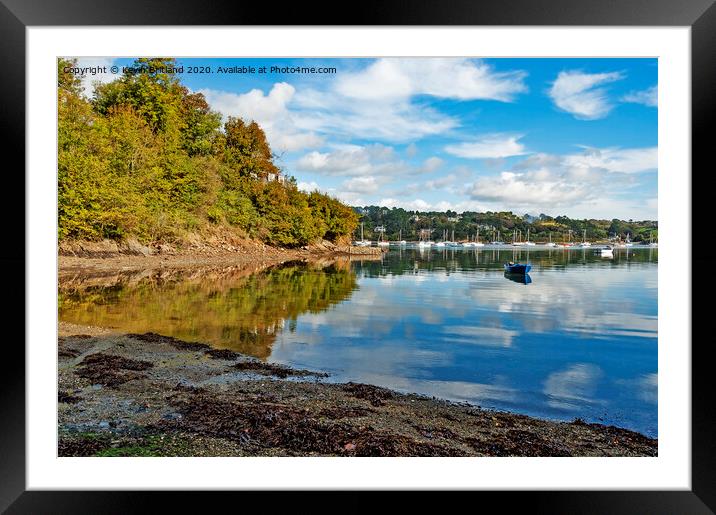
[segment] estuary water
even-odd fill
[[[657,290],[658,248],[616,248],[611,257],[603,257],[592,249],[434,248],[425,250],[393,247],[378,260],[343,260],[320,263],[293,263],[251,274],[236,268],[184,275],[151,274],[143,277],[118,277],[110,284],[81,283],[60,284],[60,320],[115,328],[129,332],[153,332],[239,351],[272,362],[331,373],[330,380],[362,382],[545,418],[608,423],[657,437]],[[529,277],[505,275],[502,264],[511,261],[533,264]]]

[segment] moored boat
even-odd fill
[[[509,262],[511,263],[505,263],[504,266],[505,271],[512,274],[524,274],[528,273],[531,269],[531,264],[525,264],[515,263]]]
[[[611,246],[607,246],[596,250],[602,258],[612,258],[613,256],[613,249]]]

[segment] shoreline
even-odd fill
[[[86,242],[62,245],[58,254],[58,272],[61,279],[78,275],[87,277],[117,273],[132,273],[164,269],[180,270],[205,267],[239,266],[258,270],[290,261],[318,260],[342,258],[379,259],[384,252],[381,248],[334,244],[326,241],[302,248],[287,248],[275,247],[252,241],[245,241],[179,249],[163,246],[153,249],[131,245],[120,247],[115,243],[106,241],[94,243]]]
[[[108,329],[60,322],[58,346],[58,427],[60,456],[656,456],[659,441],[629,430],[581,421],[556,422],[413,394],[406,394],[368,384],[327,382],[323,373],[264,362],[232,351],[154,334],[123,334]]]

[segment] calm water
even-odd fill
[[[657,436],[657,249],[616,249],[612,260],[601,257],[591,250],[508,250],[391,250],[379,261],[339,261],[329,265],[297,263],[251,275],[239,269],[227,269],[186,277],[122,277],[111,284],[71,283],[60,286],[60,320],[113,327],[134,332],[151,331],[241,351],[271,361],[330,372],[333,380],[364,382],[548,418],[570,420],[576,417],[625,427]],[[503,274],[502,263],[510,260],[533,263],[529,284]]]

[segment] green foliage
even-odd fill
[[[358,220],[350,208],[325,195],[303,193],[297,189],[295,180],[285,177],[276,165],[264,132],[258,124],[231,117],[221,128],[221,114],[212,111],[202,94],[189,92],[170,70],[177,65],[171,58],[141,58],[118,79],[96,87],[91,101],[82,97],[80,80],[66,69],[75,63],[58,59],[58,222],[60,239],[136,238],[145,243],[180,241],[188,233],[209,225],[221,225],[273,245],[302,246],[323,238],[334,240],[350,235]]]
[[[648,241],[652,237],[654,241],[658,238],[657,221],[574,219],[564,216],[552,217],[542,214],[537,217],[520,216],[510,212],[465,212],[459,215],[453,211],[441,212],[429,212],[407,211],[401,208],[389,208],[377,206],[367,206],[354,209],[364,226],[364,235],[366,239],[377,239],[378,234],[375,228],[379,226],[385,226],[385,239],[396,240],[400,237],[406,240],[419,240],[420,230],[430,230],[433,239],[441,240],[445,230],[450,240],[453,235],[457,241],[472,239],[479,230],[481,242],[496,239],[498,231],[501,240],[510,242],[516,230],[519,238],[525,240],[529,228],[531,241],[547,241],[551,237],[553,242],[557,243],[570,240],[581,241],[584,229],[588,240],[625,239],[629,237],[633,242]]]
[[[66,94],[75,95],[79,95],[81,91],[81,76],[70,72],[70,68],[77,67],[77,59],[71,60],[60,58],[58,60],[58,94],[61,95]]]
[[[358,223],[358,215],[353,210],[334,198],[324,194],[314,191],[309,195],[308,202],[311,207],[314,217],[318,220],[322,221],[327,225],[325,230],[327,239],[334,240],[351,233]]]

